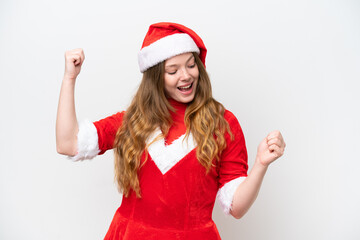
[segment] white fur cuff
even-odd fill
[[[232,205],[233,197],[237,188],[246,178],[247,177],[239,177],[235,179],[234,179],[229,182],[228,182],[221,188],[219,190],[217,194],[220,204],[225,214],[229,215]]]
[[[76,161],[88,159],[91,159],[98,155],[99,151],[100,152],[98,144],[98,139],[97,130],[95,126],[92,122],[88,120],[85,120],[79,123],[79,131],[77,136],[77,140],[78,150],[76,155],[68,158],[72,160]]]

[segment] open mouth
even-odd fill
[[[193,83],[190,84],[186,86],[180,87],[176,87],[181,91],[185,91],[183,92],[187,91],[191,89],[193,85]]]

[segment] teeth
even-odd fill
[[[179,87],[179,89],[189,89],[190,88],[192,84],[189,85],[185,87]]]

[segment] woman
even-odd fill
[[[127,110],[93,123],[85,122],[78,125],[74,105],[74,91],[75,81],[84,60],[84,53],[80,48],[66,52],[65,73],[61,89],[56,127],[57,149],[59,153],[71,156],[75,160],[90,159],[110,149],[115,149],[115,176],[120,190],[123,194],[122,204],[116,212],[105,239],[221,239],[212,218],[212,209],[217,195],[225,212],[239,219],[245,214],[257,197],[261,183],[269,165],[283,154],[285,143],[279,131],[271,132],[259,145],[255,164],[248,176],[247,153],[243,133],[235,116],[212,97],[210,80],[205,69],[206,48],[200,37],[192,30],[182,25],[173,23],[158,23],[150,26],[141,50],[138,55],[140,70],[143,74],[143,79],[131,104]]]

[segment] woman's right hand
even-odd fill
[[[80,72],[82,64],[83,64],[85,57],[83,49],[79,48],[77,49],[69,50],[65,52],[65,69],[64,78],[75,80]]]

